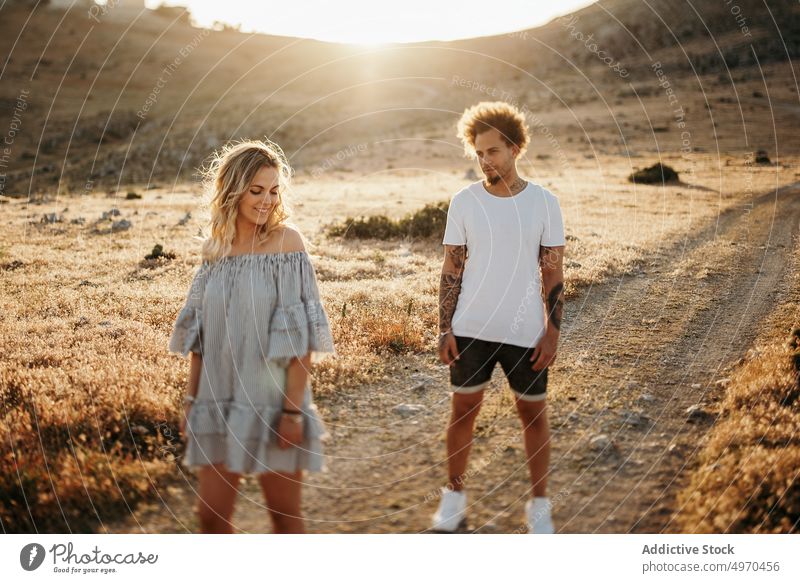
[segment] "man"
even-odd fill
[[[523,427],[533,497],[525,504],[528,533],[554,533],[546,484],[549,461],[549,429],[545,404],[548,368],[555,360],[563,307],[563,256],[565,240],[559,201],[550,191],[519,176],[516,163],[530,142],[523,113],[505,102],[482,102],[466,110],[458,124],[458,133],[468,154],[477,158],[485,178],[459,191],[450,201],[444,238],[445,254],[441,277],[439,307],[439,357],[448,366],[452,388],[452,412],[447,432],[449,482],[442,490],[439,507],[433,517],[433,530],[453,533],[466,523],[467,500],[464,484],[474,425],[482,400],[483,392],[498,361],[509,383]]]

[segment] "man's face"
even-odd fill
[[[506,143],[498,129],[493,128],[477,134],[474,144],[477,159],[486,178],[487,182],[494,185],[501,181],[503,177],[508,175],[514,166],[517,150],[516,146],[510,146]]]

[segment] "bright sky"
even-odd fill
[[[450,40],[514,32],[544,24],[554,18],[591,4],[593,0],[405,0],[400,1],[380,0],[175,0],[146,0],[146,7],[153,8],[161,4],[187,6],[198,24],[209,27],[216,19],[233,25],[240,24],[242,32],[257,32],[338,42],[361,43],[404,42],[439,40]]]

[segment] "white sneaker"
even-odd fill
[[[431,529],[438,532],[443,532],[452,533],[457,531],[461,526],[466,524],[465,514],[466,508],[466,493],[463,491],[454,491],[445,487],[441,489],[441,494],[439,507],[433,517],[432,525]]]
[[[526,502],[525,507],[528,529],[528,534],[554,534],[554,528],[551,515],[551,503],[547,497],[536,497]]]

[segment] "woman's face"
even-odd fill
[[[259,225],[265,224],[279,201],[279,175],[276,168],[264,165],[256,174],[249,188],[241,197],[238,207],[239,216]]]

